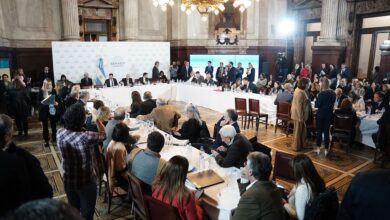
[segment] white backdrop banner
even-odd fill
[[[91,77],[96,85],[104,82],[109,73],[113,73],[115,77],[118,81],[125,77],[126,74],[130,74],[133,79],[141,77],[144,72],[149,73],[149,78],[151,78],[152,71],[155,61],[160,61],[159,69],[165,72],[166,76],[170,76],[168,72],[170,64],[170,42],[52,42],[53,66],[54,76],[55,80],[59,80],[62,74],[66,75],[67,79],[75,83],[79,83],[85,72]]]

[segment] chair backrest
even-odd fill
[[[290,103],[286,102],[279,102],[277,106],[277,117],[290,117],[291,105]]]
[[[218,202],[213,200],[213,199],[208,196],[204,195],[203,197],[202,195],[202,202],[201,204],[207,218],[204,219],[219,219],[220,214],[220,210],[218,207]]]
[[[153,198],[153,197],[145,195],[144,197],[145,201],[145,207],[146,215],[148,220],[160,220],[164,219],[175,220],[179,220],[181,219],[178,211],[177,208],[167,204],[163,202]]]
[[[253,99],[249,98],[249,113],[252,114],[260,114],[260,101],[256,99]]]
[[[274,171],[273,175],[273,179],[274,179],[278,178],[288,182],[294,183],[295,181],[292,168],[290,165],[290,161],[292,160],[294,156],[290,154],[276,151],[275,158]]]
[[[135,202],[139,209],[144,210],[145,210],[144,204],[144,189],[143,189],[141,181],[136,177],[134,175],[130,174],[129,176],[129,180],[131,189],[131,193],[133,197],[134,202]]]
[[[206,122],[202,120],[202,123],[200,135],[201,138],[211,138],[210,133],[207,126]]]
[[[247,113],[247,103],[246,99],[242,98],[237,98],[236,96],[235,101],[235,109],[237,113]]]
[[[218,125],[216,124],[214,124],[213,133],[213,139],[216,139],[217,138],[218,130]]]
[[[346,133],[350,133],[353,128],[353,119],[351,115],[335,114],[334,117],[334,126],[333,124],[334,133],[340,133],[338,132]]]

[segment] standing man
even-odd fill
[[[152,71],[152,81],[158,81],[160,73],[159,68],[159,61],[156,61]]]
[[[170,80],[174,80],[176,82],[178,78],[178,71],[179,67],[177,66],[175,61],[173,61],[171,66],[170,67],[169,71],[170,73]]]
[[[238,62],[237,67],[237,77],[235,78],[239,78],[242,79],[243,78],[244,68],[242,67],[242,63],[240,62]]]
[[[213,78],[213,73],[214,67],[212,66],[212,62],[210,61],[208,61],[208,64],[205,68],[205,72],[206,76],[208,72],[209,73],[211,77],[212,80]]]
[[[113,77],[113,73],[110,73],[109,76],[109,80],[108,78],[105,82],[105,84],[107,87],[111,87],[118,86],[118,82],[117,82],[116,78]]]
[[[222,62],[220,62],[220,66],[217,69],[216,75],[217,81],[217,85],[220,86],[222,84],[224,71],[224,63]]]
[[[229,68],[227,76],[228,82],[231,84],[235,82],[237,73],[237,69],[233,66],[233,62],[231,60],[229,63]]]
[[[184,61],[184,66],[182,68],[181,74],[181,78],[183,81],[187,81],[190,77],[190,75],[193,70],[188,61]]]
[[[254,82],[255,80],[255,68],[252,67],[254,66],[250,63],[248,63],[247,74],[248,79],[250,82]]]

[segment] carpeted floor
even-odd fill
[[[374,150],[364,146],[355,146],[348,156],[343,149],[336,147],[332,151],[328,157],[324,157],[322,153],[319,157],[311,148],[316,144],[311,140],[310,148],[300,152],[307,154],[313,161],[318,171],[325,181],[327,186],[332,186],[336,188],[338,193],[339,199],[341,200],[348,187],[351,180],[356,173],[369,170],[380,169],[379,166],[373,163]],[[29,120],[29,137],[15,137],[14,139],[17,144],[30,152],[38,158],[44,171],[53,187],[55,198],[66,201],[60,169],[60,165],[61,157],[55,144],[51,143],[49,148],[44,148],[41,134],[42,130],[40,124],[35,117]],[[239,122],[243,134],[250,138],[257,136],[258,141],[266,145],[272,149],[272,156],[277,151],[285,152],[296,155],[297,153],[291,150],[292,136],[287,137],[281,128],[275,134],[273,126],[269,126],[267,131],[262,123],[257,133],[254,128],[242,129],[241,121]],[[104,189],[103,188],[102,195],[98,196],[95,215],[95,219],[102,219],[106,220],[117,219],[133,219],[130,211],[131,205],[118,198],[113,199],[111,214],[107,214],[107,203],[103,202]],[[211,134],[212,134],[214,124],[221,116],[221,114],[206,108],[199,107],[199,109],[202,119],[206,121]],[[179,124],[186,120],[184,112],[184,107],[186,103],[180,102],[169,102],[177,107],[178,112],[182,114]],[[281,185],[291,188],[291,184],[278,180]]]

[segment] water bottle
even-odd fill
[[[204,167],[204,156],[202,152],[201,152],[199,156],[199,171],[203,171]]]

